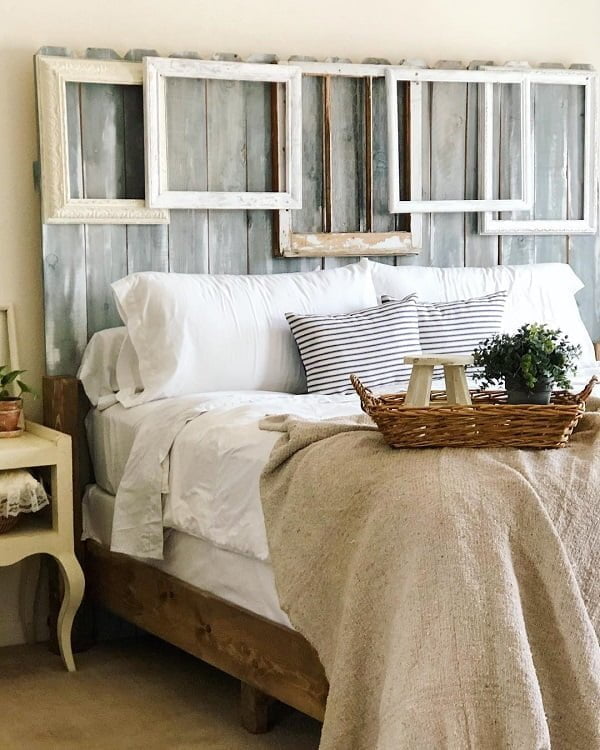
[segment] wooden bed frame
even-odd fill
[[[102,606],[127,621],[159,637],[241,680],[241,721],[246,730],[255,733],[267,731],[269,724],[269,710],[273,699],[277,699],[318,720],[323,719],[328,687],[323,668],[314,649],[299,633],[194,587],[150,565],[124,555],[111,552],[96,542],[76,542],[76,552],[85,572],[87,601]],[[69,434],[73,445],[73,488],[75,539],[81,539],[81,500],[85,486],[94,480],[83,420],[90,407],[80,382],[75,377],[45,377],[43,382],[44,424]]]

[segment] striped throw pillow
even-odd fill
[[[328,315],[303,315],[287,313],[286,317],[299,349],[306,374],[309,393],[347,393],[353,390],[349,377],[354,372],[369,388],[394,383],[406,385],[411,368],[402,363],[405,356],[420,353],[416,295],[411,295],[403,300],[346,314]]]
[[[459,354],[469,355],[481,341],[501,331],[505,305],[508,295],[508,291],[500,291],[482,297],[450,302],[432,303],[417,301],[419,335],[422,353]],[[391,304],[397,304],[397,300],[388,296],[382,296],[381,300],[384,306]]]

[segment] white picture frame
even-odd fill
[[[389,209],[391,213],[437,213],[530,210],[533,200],[533,182],[531,136],[531,106],[530,85],[527,71],[509,69],[475,70],[428,69],[399,66],[389,66],[386,71],[388,131],[389,185]],[[490,134],[493,123],[493,84],[519,84],[521,91],[521,196],[513,199],[498,199],[484,198],[476,199],[422,200],[422,131],[423,127],[422,84],[431,82],[442,83],[471,83],[486,84],[480,107],[480,118],[484,124],[483,137],[480,141],[480,182],[485,174],[493,174],[493,143]],[[397,84],[402,81],[410,83],[410,159],[411,169],[410,200],[400,200],[399,145],[395,135],[398,131]]]
[[[302,133],[301,70],[296,66],[283,66],[266,63],[252,63],[172,58],[146,57],[144,61],[144,88],[146,163],[146,201],[151,208],[200,209],[292,209],[301,207],[302,193]],[[285,88],[284,104],[285,144],[275,144],[278,149],[283,145],[285,189],[271,192],[182,191],[169,189],[168,184],[166,82],[167,78],[191,78],[211,80],[247,81],[282,84]]]
[[[598,101],[598,77],[596,72],[590,70],[541,68],[527,70],[532,87],[537,84],[577,85],[584,87],[585,94],[584,121],[583,178],[582,219],[542,219],[538,218],[518,219],[498,218],[493,211],[485,211],[480,218],[480,235],[575,235],[596,234],[598,226],[598,121],[597,105]],[[492,194],[493,186],[492,177],[486,173],[483,186],[483,197],[488,197]],[[531,149],[531,158],[533,164],[534,142],[532,136]]]
[[[148,207],[144,199],[83,198],[71,198],[69,179],[67,107],[66,85],[70,82],[127,85],[142,85],[142,64],[128,61],[73,58],[36,55],[36,68],[40,138],[41,187],[42,197],[42,221],[48,224],[157,224],[169,223],[169,214],[167,210]]]

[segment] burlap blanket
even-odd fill
[[[316,647],[331,685],[321,740],[321,750],[519,749],[560,748],[592,750],[600,746],[600,414],[588,414],[567,449],[547,451],[497,449],[391,450],[365,418],[334,422],[308,422],[286,417],[269,417],[260,426],[284,432],[261,478],[261,492],[270,550],[280,599],[294,626]]]

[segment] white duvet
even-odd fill
[[[259,492],[259,476],[280,434],[259,430],[259,422],[267,414],[292,414],[309,419],[322,419],[360,413],[360,403],[356,395],[294,395],[265,392],[224,392],[157,401],[138,424],[134,441],[116,497],[111,544],[111,550],[141,557],[162,559],[164,526],[207,540],[222,548],[263,560],[269,557]]]
[[[144,415],[137,424],[135,437],[116,496],[111,543],[111,550],[141,557],[162,559],[164,528],[168,527],[208,541],[222,548],[262,560],[268,559],[268,548],[259,490],[259,478],[280,433],[260,430],[259,423],[264,416],[274,414],[291,414],[313,420],[344,416],[360,412],[360,402],[356,395],[295,395],[253,391],[208,393],[158,401],[135,409],[144,409]],[[573,390],[578,390],[594,373],[585,371],[579,374]]]

